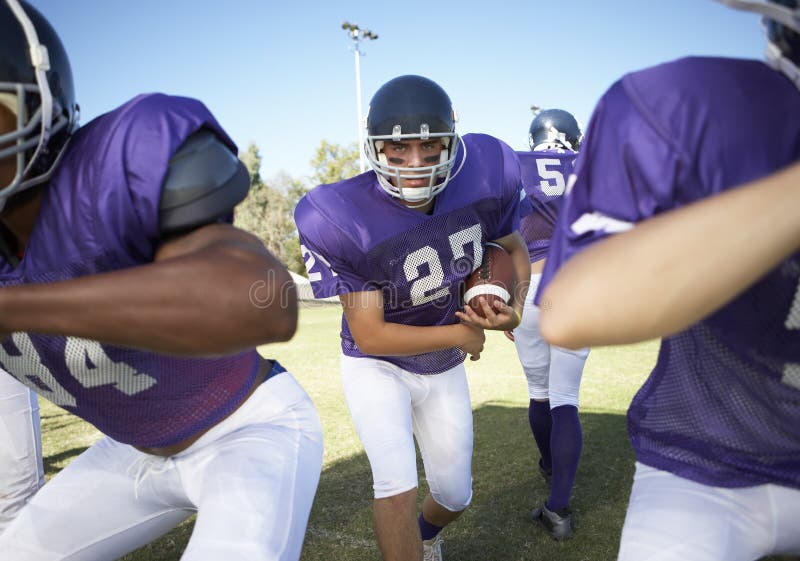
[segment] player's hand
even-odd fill
[[[504,331],[504,334],[506,338],[513,342],[515,342],[515,337],[513,331],[509,330],[510,331]]]
[[[471,356],[469,360],[476,361],[480,358],[480,354],[484,348],[485,338],[485,334],[482,328],[476,327],[470,325],[462,324],[463,336],[462,343],[456,346]]]
[[[517,315],[512,307],[498,300],[494,302],[494,307],[490,306],[484,297],[480,296],[478,300],[485,317],[481,317],[469,306],[465,306],[464,311],[456,311],[456,315],[462,323],[476,327],[493,330],[508,331],[512,330],[517,327],[519,323]]]

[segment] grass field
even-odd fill
[[[656,359],[656,342],[633,346],[599,349],[591,353],[583,377],[580,400],[584,437],[584,453],[577,477],[572,504],[575,513],[576,539],[559,544],[531,525],[527,518],[530,507],[546,498],[546,490],[536,470],[537,455],[527,422],[527,388],[512,343],[496,332],[490,332],[480,362],[466,361],[474,413],[475,449],[473,464],[474,494],[471,508],[443,533],[447,561],[508,561],[525,560],[602,561],[615,559],[633,470],[633,456],[626,437],[625,409]],[[278,358],[302,383],[318,407],[324,428],[325,448],[323,471],[307,533],[302,559],[306,561],[355,561],[380,559],[372,533],[371,510],[371,477],[368,462],[355,433],[343,397],[338,367],[340,307],[334,305],[301,309],[300,328],[292,342],[261,348],[264,355]],[[46,476],[51,477],[100,436],[90,425],[41,400]],[[124,558],[128,561],[177,561],[191,531],[191,519],[156,542]],[[420,482],[424,481],[420,463]]]

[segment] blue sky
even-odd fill
[[[354,57],[347,34],[340,27],[344,19],[376,32],[380,39],[364,44],[361,65],[363,111],[376,88],[396,75],[412,73],[431,77],[448,91],[460,116],[459,132],[484,132],[501,138],[517,150],[526,149],[531,104],[568,109],[585,125],[599,96],[623,73],[691,54],[762,58],[764,39],[757,15],[737,12],[711,0],[573,0],[569,2],[528,0],[357,2],[349,0],[139,0],[133,3],[114,0],[29,0],[54,24],[70,54],[83,124],[139,93],[158,91],[203,99],[242,150],[254,140],[264,156],[262,174],[269,178],[281,170],[300,179],[310,175],[309,160],[322,139],[346,145],[357,140]]]

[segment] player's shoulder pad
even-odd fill
[[[202,129],[189,136],[170,161],[160,200],[159,216],[160,234],[167,235],[180,233],[217,221],[230,215],[234,207],[246,197],[250,186],[250,178],[248,170],[232,151],[210,130]]]

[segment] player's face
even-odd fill
[[[445,148],[441,139],[415,140],[387,141],[383,150],[389,164],[399,167],[408,168],[428,167],[439,163],[441,151]],[[417,179],[402,178],[402,184],[398,186],[404,188],[413,188],[428,187],[429,183],[428,175]],[[396,185],[397,178],[390,178],[391,183]],[[413,175],[413,172],[404,172],[403,175]]]
[[[0,159],[0,186],[8,185],[14,178],[16,171],[16,163],[13,156],[10,156]],[[16,126],[16,118],[14,114],[4,106],[0,105],[0,134],[6,134],[15,130]]]

